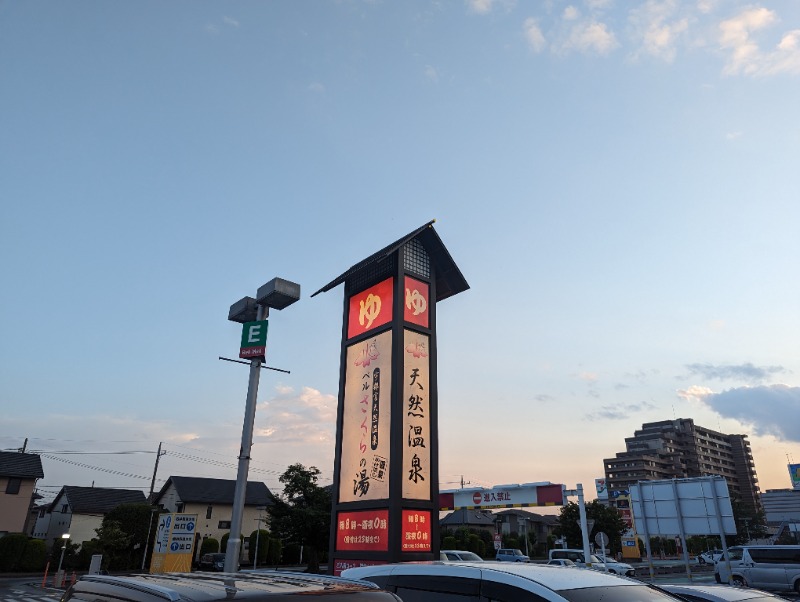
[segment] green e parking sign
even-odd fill
[[[268,320],[260,321],[247,322],[243,324],[243,328],[239,358],[265,357],[268,325]]]

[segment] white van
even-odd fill
[[[599,558],[592,553],[591,558],[592,568],[598,570],[626,576],[633,577],[635,572],[632,566],[628,564],[617,562],[607,557],[605,563]],[[552,549],[549,553],[549,560],[562,559],[570,560],[580,567],[585,567],[584,554],[583,550],[579,549]]]
[[[736,546],[728,548],[727,556],[730,561],[730,573],[724,556],[715,564],[715,580],[720,583],[729,583],[768,590],[795,591],[800,594],[800,545],[767,545],[765,546]]]

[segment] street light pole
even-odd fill
[[[252,444],[253,432],[256,408],[256,401],[260,376],[261,358],[257,357],[251,360],[244,419],[234,499],[232,512],[231,529],[226,551],[225,566],[225,572],[237,572],[241,548],[241,527]],[[268,315],[268,308],[258,305],[256,321],[264,320]]]
[[[241,550],[241,535],[243,511],[246,498],[246,492],[255,417],[258,387],[263,356],[265,352],[266,332],[265,327],[263,337],[264,347],[258,355],[243,355],[240,351],[240,357],[250,357],[250,370],[240,450],[238,461],[238,469],[232,510],[231,529],[226,552],[224,567],[225,572],[234,572],[238,570]],[[228,319],[245,325],[254,320],[259,323],[268,317],[269,308],[280,310],[300,299],[300,285],[280,278],[275,278],[258,289],[256,299],[245,297],[230,307]]]
[[[71,534],[66,533],[61,536],[63,540],[62,552],[61,553],[57,571],[57,575],[59,575],[61,571],[62,564],[64,559],[66,548]]]
[[[157,508],[151,508],[147,536],[145,542],[144,551],[142,561],[141,570],[144,571],[145,567],[146,559],[149,546],[149,542],[152,526],[152,519],[154,514],[159,511]]]

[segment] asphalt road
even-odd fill
[[[41,588],[41,581],[30,577],[25,578],[0,579],[0,602],[57,602],[63,593],[63,590],[54,589],[49,587]]]

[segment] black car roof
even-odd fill
[[[82,577],[74,587],[75,592],[118,589],[150,594],[156,598],[171,602],[186,600],[201,602],[230,599],[235,595],[236,599],[258,598],[265,595],[276,594],[306,594],[314,592],[359,591],[378,589],[374,584],[335,577],[282,571],[244,573],[202,573],[184,574],[178,573],[121,577],[102,575],[87,575]],[[113,595],[125,599],[125,594]]]

